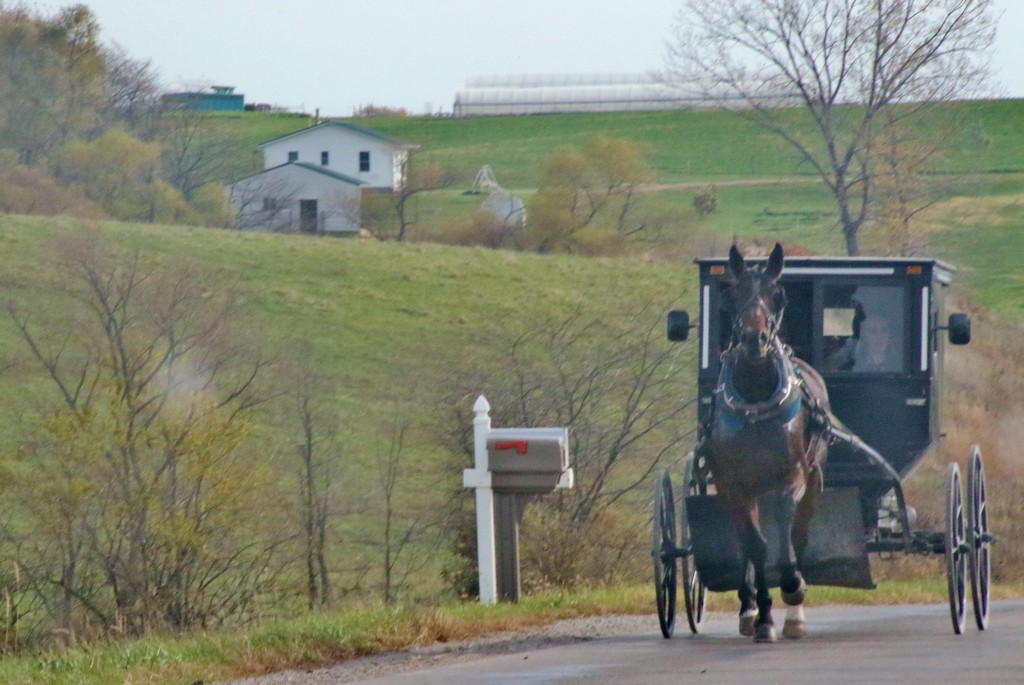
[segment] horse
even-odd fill
[[[766,574],[768,547],[760,527],[759,497],[771,493],[781,494],[778,518],[782,542],[779,558],[780,593],[789,608],[782,636],[797,639],[806,634],[803,604],[807,587],[798,565],[808,541],[809,525],[823,490],[823,470],[828,448],[823,418],[830,416],[827,391],[820,375],[805,361],[795,358],[779,337],[786,300],[784,289],[778,282],[784,263],[783,247],[777,243],[766,264],[748,267],[736,244],[730,249],[725,296],[733,317],[731,340],[723,354],[705,456],[718,494],[740,546],[744,576],[740,586],[740,633],[761,642],[775,642],[776,634],[771,613],[772,601]]]

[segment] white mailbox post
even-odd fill
[[[517,601],[519,596],[519,571],[518,528],[522,507],[521,495],[545,493],[573,486],[573,471],[568,465],[568,428],[515,428],[493,429],[489,413],[490,405],[482,394],[474,404],[474,468],[463,470],[464,486],[476,489],[476,512],[480,602],[493,605],[500,598]]]

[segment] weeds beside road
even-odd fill
[[[527,598],[518,605],[481,606],[475,602],[455,603],[428,608],[371,607],[358,610],[314,613],[289,621],[272,622],[245,631],[211,632],[186,638],[162,637],[75,646],[62,652],[6,657],[0,664],[0,682],[16,685],[54,684],[101,685],[124,683],[155,685],[224,681],[292,669],[307,669],[320,667],[348,659],[537,628],[563,619],[609,615],[649,615],[652,635],[657,633],[657,621],[653,614],[653,587],[642,585],[627,588],[545,594]],[[809,593],[809,605],[853,604],[940,603],[946,601],[945,577],[937,575],[923,580],[886,581],[875,592],[816,587]],[[710,610],[733,611],[736,605],[731,593],[710,595]],[[994,598],[1024,597],[1024,582],[1011,586],[995,586]]]

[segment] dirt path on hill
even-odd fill
[[[636,192],[654,192],[697,189],[709,186],[719,187],[740,186],[804,184],[821,182],[820,177],[802,176],[790,176],[788,177],[777,177],[753,179],[737,179],[713,181],[708,180],[672,183],[643,184],[637,187]]]

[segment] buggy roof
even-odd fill
[[[786,256],[782,276],[792,275],[809,276],[821,275],[850,276],[893,276],[909,274],[931,273],[935,280],[944,285],[949,285],[956,268],[940,260],[929,258],[875,257],[850,257]],[[728,257],[706,257],[693,260],[702,268],[702,272],[713,266],[723,266],[728,264]],[[767,256],[746,258],[747,263],[761,263],[767,261]],[[917,271],[911,267],[919,268],[923,271]]]

